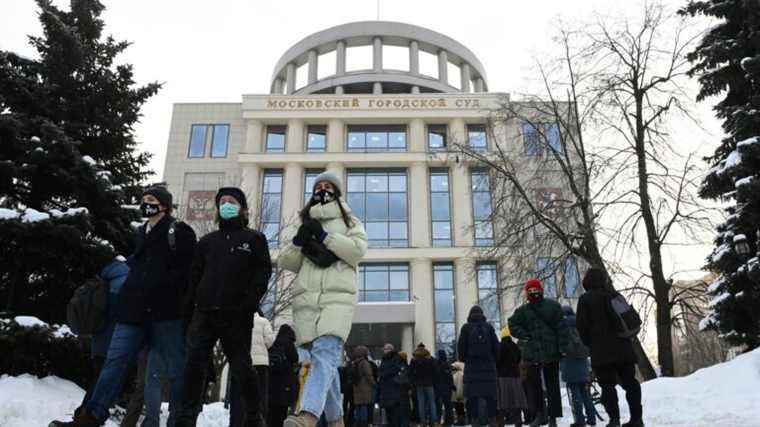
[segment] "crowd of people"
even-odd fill
[[[597,414],[588,391],[591,367],[600,385],[609,427],[621,427],[615,384],[624,387],[632,418],[624,427],[642,427],[641,391],[635,376],[635,356],[630,340],[619,336],[609,305],[609,280],[604,270],[590,269],[582,281],[586,292],[578,302],[578,313],[544,296],[541,281],[532,278],[525,285],[526,303],[515,310],[499,336],[479,306],[472,307],[451,355],[440,349],[435,358],[421,342],[410,356],[387,343],[376,361],[365,346],[345,349],[356,305],[356,270],[367,249],[367,233],[342,197],[342,183],[337,176],[327,171],[316,178],[311,199],[299,214],[300,224],[293,238],[279,250],[278,267],[294,273],[292,323],[279,325],[275,331],[269,321],[258,313],[272,270],[267,238],[249,226],[247,198],[238,187],[219,188],[215,200],[218,229],[197,240],[192,228],[172,216],[172,194],[158,185],[144,191],[140,209],[147,221],[137,230],[136,249],[128,258],[118,257],[99,274],[109,292],[107,325],[92,337],[93,366],[98,376],[69,422],[53,421],[49,427],[87,427],[104,425],[126,384],[135,383],[121,426],[135,426],[142,415],[142,427],[159,426],[162,400],[169,400],[168,427],[195,426],[206,397],[208,382],[217,380],[211,354],[219,341],[228,362],[227,400],[230,408],[230,426],[311,427],[373,426],[506,425],[555,426],[562,413],[560,378],[565,382],[572,398],[573,427],[597,424]]]

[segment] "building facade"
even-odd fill
[[[239,185],[246,193],[256,224],[269,238],[274,259],[279,245],[294,235],[297,213],[308,199],[315,175],[327,169],[343,177],[344,197],[369,233],[370,248],[356,276],[359,302],[348,344],[364,344],[377,351],[387,341],[408,352],[419,342],[450,351],[473,303],[481,304],[497,328],[520,302],[518,294],[497,292],[509,278],[509,267],[479,255],[482,249],[493,245],[495,229],[489,220],[492,206],[488,173],[448,150],[456,142],[480,150],[493,150],[496,144],[519,144],[520,123],[505,123],[497,133],[486,132],[486,116],[509,98],[505,93],[490,93],[482,64],[469,49],[439,33],[407,24],[376,21],[344,24],[309,36],[290,48],[276,64],[268,94],[243,95],[240,103],[174,104],[164,179],[180,204],[180,211],[189,223],[202,226],[213,218],[213,196],[220,185]],[[289,277],[279,274],[270,296],[277,305],[277,291],[285,295]],[[566,278],[564,297],[576,296],[577,270]],[[389,69],[383,58],[402,51],[402,69]],[[372,59],[352,70],[352,56],[363,54]],[[278,314],[282,321],[289,316],[286,309]]]

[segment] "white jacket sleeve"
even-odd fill
[[[324,241],[325,245],[341,259],[352,266],[356,267],[363,257],[366,252],[368,245],[367,235],[361,222],[357,218],[352,217],[354,224],[346,233],[345,235],[336,233],[329,233]]]
[[[265,320],[263,333],[264,341],[265,345],[267,349],[271,348],[275,339],[275,334],[270,323],[267,319],[263,319]]]

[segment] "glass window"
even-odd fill
[[[548,298],[557,299],[557,287],[556,274],[558,270],[558,265],[555,259],[548,257],[538,257],[536,261],[536,276],[542,281],[544,290],[544,296]]]
[[[363,125],[361,126],[348,126],[347,139],[347,151],[352,152],[395,152],[406,151],[406,126],[402,125]]]
[[[541,156],[550,149],[559,153],[563,153],[563,146],[560,135],[558,123],[522,123],[522,129],[525,155],[530,156]]]
[[[359,294],[359,302],[373,302],[406,301],[410,301],[409,282],[409,269],[408,264],[379,264],[370,263],[359,265],[357,277],[357,286]]]
[[[188,158],[200,158],[204,157],[205,153],[206,136],[208,128],[208,125],[202,124],[195,124],[191,126],[191,134],[189,147],[188,152]]]
[[[347,174],[347,200],[355,215],[363,222],[368,235],[370,247],[408,247],[408,214],[407,178],[405,170],[373,170],[349,170]]]
[[[327,131],[326,126],[309,125],[307,129],[307,143],[306,152],[326,152],[326,137]]]
[[[549,148],[550,148],[558,153],[563,153],[563,145],[560,137],[559,126],[555,123],[550,124],[544,124],[548,144]]]
[[[525,154],[529,156],[540,156],[542,153],[542,146],[539,133],[534,124],[526,123],[522,123],[522,130]]]
[[[285,148],[286,126],[267,126],[266,143],[266,152],[284,152]]]
[[[430,169],[430,199],[432,239],[433,246],[438,247],[451,246],[452,242],[451,231],[451,219],[448,169]]]
[[[456,344],[455,305],[454,278],[454,268],[452,263],[437,263],[433,265],[434,283],[434,300],[436,335],[436,348],[446,350],[449,356],[453,356],[453,351]]]
[[[483,125],[467,125],[468,133],[468,139],[470,148],[474,150],[481,151],[485,151],[487,148],[487,140],[485,126]]]
[[[580,277],[577,265],[577,259],[573,256],[568,256],[565,261],[563,278],[564,276],[564,294],[566,298],[575,298],[579,296],[580,282]]]
[[[490,246],[494,245],[494,235],[491,217],[493,212],[488,171],[478,169],[471,171],[471,182],[472,204],[474,224],[475,246]]]
[[[227,155],[229,135],[229,125],[225,124],[217,124],[213,126],[213,132],[211,150],[211,157],[226,157]]]
[[[262,197],[260,211],[261,224],[262,232],[266,235],[270,248],[276,248],[278,245],[281,211],[282,195],[283,175],[282,170],[265,170],[264,172]]]
[[[430,151],[436,151],[445,150],[447,145],[446,143],[447,135],[447,125],[428,125],[428,147]]]
[[[476,264],[476,272],[478,291],[478,298],[479,304],[483,310],[488,322],[492,324],[498,332],[501,328],[501,316],[499,292],[498,279],[496,263],[492,262],[481,262]]]
[[[307,169],[304,174],[304,205],[306,205],[310,200],[312,196],[312,190],[314,186],[316,177],[325,170],[317,169]]]

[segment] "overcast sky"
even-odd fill
[[[158,178],[162,176],[173,102],[239,102],[243,93],[267,93],[273,67],[281,55],[293,44],[312,33],[347,22],[377,19],[377,0],[251,0],[247,1],[145,0],[114,1],[104,0],[106,33],[134,42],[120,60],[134,64],[137,82],[164,81],[164,88],[143,107],[143,118],[136,130],[142,149],[155,154],[151,166]],[[382,20],[401,21],[432,29],[454,38],[472,50],[484,65],[488,76],[490,91],[521,93],[530,77],[534,54],[548,50],[554,24],[559,15],[569,19],[587,19],[594,13],[617,15],[635,13],[639,7],[635,1],[603,0],[568,1],[563,0],[500,1],[487,0],[380,0],[380,16]],[[0,5],[0,49],[17,51],[32,57],[34,53],[27,43],[26,34],[40,34],[36,3],[31,0],[1,0]],[[708,133],[697,131],[679,136],[677,142],[686,152],[701,149],[703,153],[711,152],[720,136],[719,124],[710,111],[710,105],[702,104],[698,112]],[[699,268],[709,248],[708,244],[674,260],[674,270]],[[674,10],[686,2],[666,1]],[[54,0],[55,4],[68,7],[68,0]]]

